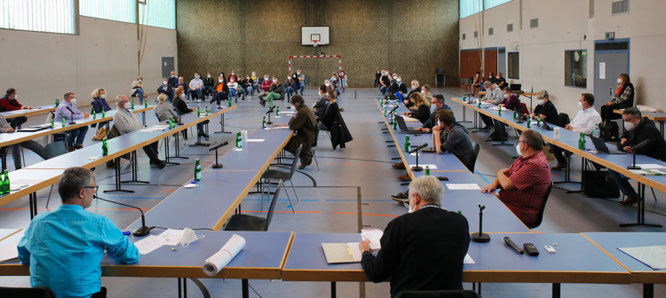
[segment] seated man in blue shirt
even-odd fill
[[[70,123],[73,120],[78,119],[89,118],[90,114],[82,112],[77,108],[75,94],[72,92],[68,92],[64,94],[64,101],[56,108],[54,119],[55,123],[60,123],[64,117],[66,123]],[[88,126],[84,126],[68,131],[67,144],[69,151],[73,151],[75,149],[81,149],[86,134],[88,130]]]
[[[90,207],[97,189],[94,176],[90,170],[79,167],[73,167],[65,170],[59,182],[58,190],[63,203],[57,210],[37,216],[32,221],[18,245],[19,258],[23,266],[29,266],[32,287],[47,287],[54,291],[57,297],[106,297],[106,289],[101,287],[101,262],[105,249],[109,256],[122,263],[131,264],[139,261],[139,252],[132,242],[106,217],[85,211],[84,209]]]

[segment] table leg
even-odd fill
[[[637,222],[635,223],[619,224],[620,227],[642,226],[653,227],[663,227],[659,224],[653,224],[645,223],[645,190],[646,186],[640,182],[638,185],[638,192],[639,198],[637,210]]]
[[[7,147],[2,147],[1,149],[2,159],[1,172],[4,173],[4,171],[8,168],[6,167],[7,159]]]
[[[463,103],[462,108],[462,116],[463,114],[462,118],[463,120],[459,122],[466,123],[470,123],[473,121],[467,121],[466,118],[466,107]]]
[[[561,294],[561,284],[559,283],[553,283],[552,286],[552,297],[555,298],[560,298]]]
[[[104,193],[117,192],[135,193],[134,192],[133,190],[126,190],[122,189],[121,184],[120,160],[120,157],[114,159],[115,179],[115,189],[111,190],[104,190]]]
[[[660,121],[660,130],[662,138],[664,137],[664,121]]]
[[[220,131],[214,132],[217,133],[224,133],[231,134],[231,132],[225,131],[225,115],[224,113],[220,115]]]
[[[37,195],[36,193],[32,193],[30,194],[29,195],[30,214],[31,221],[38,213],[37,206]]]
[[[331,298],[335,298],[337,294],[336,293],[336,283],[337,282],[333,281],[331,283]]]
[[[144,181],[138,180],[138,162],[137,155],[136,151],[132,151],[131,154],[131,160],[130,158],[131,167],[132,179],[130,180],[125,181],[121,181],[121,183],[141,183],[146,184],[150,183],[148,181]]]
[[[175,142],[174,140],[175,151],[175,155],[170,158],[188,159],[190,158],[188,157],[184,157],[180,155],[180,144],[179,146],[180,140],[179,142],[180,138],[179,133],[175,133],[177,134],[174,134]]]
[[[653,298],[654,296],[654,285],[652,284],[644,284],[643,287],[643,297],[646,298]]]
[[[145,127],[146,125],[146,116],[145,112],[146,111],[142,112],[142,122]]]
[[[173,162],[170,161],[170,146],[169,137],[168,135],[165,139],[165,145],[164,143],[165,153],[165,160],[166,164],[177,165],[179,165],[179,163]]]
[[[245,298],[249,298],[249,284],[247,279],[242,279],[242,297]]]

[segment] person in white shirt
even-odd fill
[[[198,100],[199,99],[203,99],[203,80],[201,80],[200,76],[198,73],[194,73],[194,78],[190,81],[189,86],[188,95],[194,93],[192,92],[196,92]]]
[[[595,99],[593,95],[588,93],[583,93],[578,103],[578,111],[572,121],[563,128],[588,135],[592,134],[595,129],[601,121],[601,116],[593,107]],[[565,160],[563,155],[564,150],[556,146],[551,146],[554,155],[560,160]],[[560,170],[566,168],[566,163],[558,162],[557,166],[553,167],[552,170]]]
[[[491,103],[497,105],[504,99],[504,95],[502,89],[493,84],[489,81],[485,81],[483,84],[486,91],[485,99],[484,102]],[[489,129],[494,126],[493,121],[491,117],[485,115],[481,115],[481,118],[485,124],[485,127],[482,129]]]
[[[138,120],[134,114],[126,108],[129,98],[125,95],[119,95],[116,97],[117,107],[116,112],[113,117],[114,126],[116,127],[120,135],[123,135],[135,131],[143,129],[144,127]],[[155,142],[143,147],[144,151],[150,159],[150,164],[156,164],[160,169],[165,167],[166,163],[159,159],[157,151],[159,143]]]
[[[227,85],[229,89],[229,97],[231,98],[235,97],[238,93],[239,84],[238,83],[236,80],[235,76],[230,76]]]

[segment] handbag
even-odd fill
[[[107,135],[107,131],[104,126],[99,126],[99,127],[92,139],[95,141],[99,141],[103,140],[106,136]]]
[[[605,179],[608,175],[608,171],[588,170],[590,171],[584,171],[582,176],[583,190],[584,194],[588,197],[595,198],[616,198],[620,196],[619,188],[614,182]]]

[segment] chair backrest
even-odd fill
[[[471,167],[469,170],[474,174],[475,164],[478,158],[478,156],[480,152],[480,146],[478,143],[472,142],[473,145],[474,155],[472,162]]]
[[[482,297],[475,292],[470,290],[441,290],[439,291],[436,290],[432,291],[404,291],[399,293],[395,298],[478,298]]]
[[[50,288],[46,287],[21,288],[9,287],[0,287],[0,297],[7,297],[30,298],[56,298],[55,294]]]
[[[563,127],[570,123],[570,118],[568,114],[564,113],[560,113],[558,114],[557,123],[558,121],[557,125]]]
[[[50,143],[45,146],[46,154],[48,159],[59,156],[68,152],[64,141],[57,141]]]
[[[266,218],[264,231],[267,231],[269,226],[278,200],[279,194],[281,189],[284,188],[284,181],[280,180],[275,190],[274,195],[269,207]]]
[[[299,157],[302,149],[302,145],[300,146],[299,146],[293,156],[293,161],[290,169],[289,176],[288,180],[290,180],[292,177],[295,171],[299,161]]]
[[[537,220],[534,224],[530,225],[528,225],[528,228],[533,229],[539,226],[542,222],[546,204],[551,191],[553,186],[553,183],[551,182],[543,199],[542,204],[540,207],[539,213],[537,219]]]

